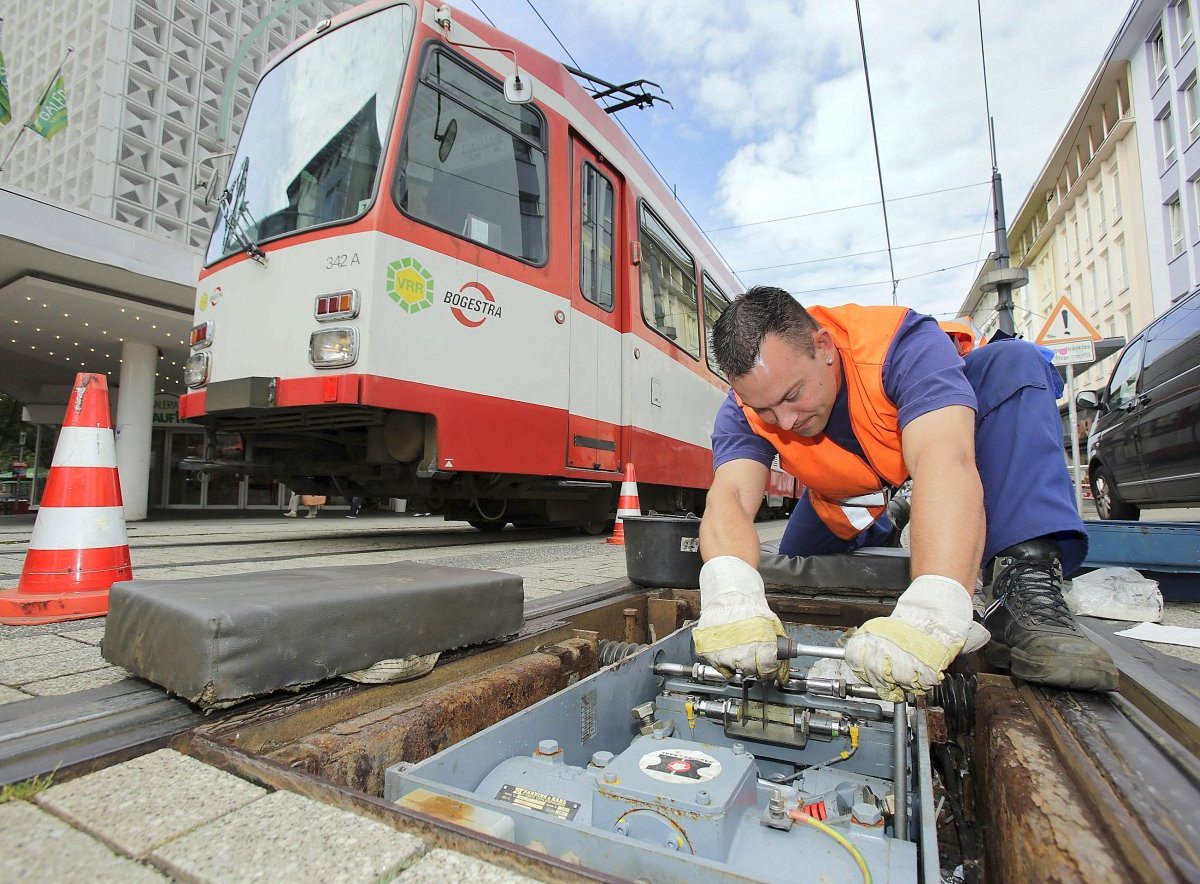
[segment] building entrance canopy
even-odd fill
[[[119,394],[121,352],[126,342],[140,342],[158,349],[154,392],[182,393],[182,366],[186,359],[200,257],[192,248],[79,209],[56,205],[32,194],[0,187],[0,390],[25,403],[38,422],[58,423],[66,401],[64,393],[78,371],[105,373]],[[48,420],[44,410],[50,406],[58,413]]]
[[[187,357],[199,255],[189,247],[77,209],[58,205],[14,189],[0,188],[0,390],[24,404],[28,420],[40,425],[61,423],[74,379],[81,371],[105,375],[112,393],[117,462],[127,520],[135,521],[146,517],[151,467],[151,435],[155,397],[182,393],[182,367]]]

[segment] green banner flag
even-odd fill
[[[11,103],[8,88],[6,67],[1,46],[0,46],[0,124],[8,124],[11,120]]]
[[[67,126],[68,118],[64,81],[60,72],[45,94],[33,117],[27,125],[34,132],[44,138],[49,139]]]

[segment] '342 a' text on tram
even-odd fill
[[[643,508],[698,512],[711,479],[710,424],[727,387],[709,359],[705,333],[735,287],[733,276],[619,127],[564,66],[467,15],[430,3],[379,0],[323,22],[269,65],[257,87],[230,170],[200,281],[180,415],[220,434],[240,434],[246,461],[205,460],[195,466],[269,475],[303,491],[409,498],[413,506],[490,529],[515,525],[573,524],[598,533],[613,516],[624,463],[635,463]],[[776,474],[772,492],[786,499],[794,492],[790,478]]]

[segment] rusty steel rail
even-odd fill
[[[204,714],[182,701],[169,696],[161,689],[130,677],[114,684],[56,697],[38,698],[0,705],[0,785],[6,785],[53,772],[58,782],[164,747],[171,739],[203,722]]]
[[[1080,792],[1087,797],[1096,818],[1137,878],[1155,882],[1200,880],[1200,786],[1193,776],[1194,759],[1175,741],[1147,718],[1139,721],[1140,713],[1113,696],[1051,690],[1021,684],[1020,693]]]

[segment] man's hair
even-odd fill
[[[785,339],[810,359],[816,354],[812,336],[819,327],[808,312],[787,292],[777,287],[755,286],[732,302],[715,322],[711,331],[712,355],[729,378],[737,378],[749,372],[758,360],[763,340],[767,334],[773,333]]]

